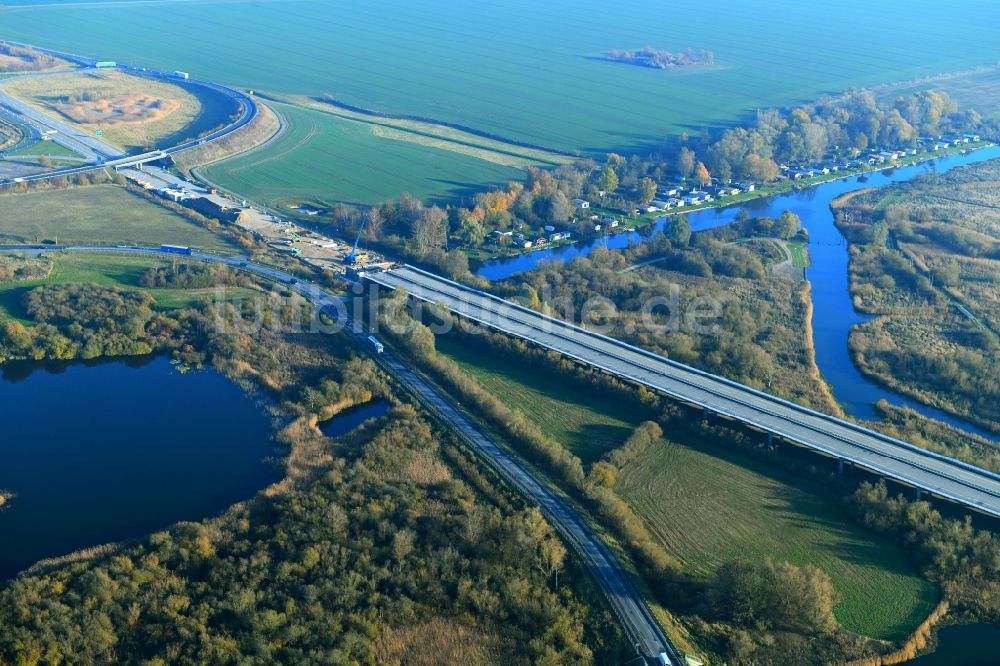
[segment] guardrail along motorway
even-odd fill
[[[723,415],[811,449],[992,516],[1000,517],[1000,475],[927,450],[838,418],[823,414],[752,388],[676,362],[616,340],[558,320],[478,290],[454,282],[411,266],[405,266],[387,271],[366,273],[365,279],[390,289],[401,288],[419,300],[440,304],[461,317],[526,340],[716,414]]]
[[[478,426],[439,389],[417,373],[395,354],[387,350],[381,354],[373,354],[376,361],[410,391],[421,405],[449,426],[518,491],[539,508],[579,557],[602,590],[632,643],[647,660],[655,660],[661,652],[666,653],[674,664],[683,664],[682,655],[668,639],[621,565],[601,539],[566,502],[546,487]],[[153,247],[121,246],[86,246],[0,245],[0,251],[55,252],[97,252],[153,255],[174,259],[180,258],[225,265],[282,284],[284,288],[299,293],[321,312],[345,312],[340,299],[311,283],[296,279],[288,272],[236,256],[225,256],[196,251],[189,255],[170,254]],[[371,355],[372,349],[366,340],[368,332],[348,317],[342,330]]]

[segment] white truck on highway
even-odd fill
[[[382,343],[376,338],[372,335],[367,336],[367,341],[376,353],[380,354],[384,352],[384,347]]]

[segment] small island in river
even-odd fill
[[[605,59],[616,62],[658,69],[672,69],[695,65],[712,65],[714,61],[714,52],[704,49],[694,50],[689,48],[682,52],[674,52],[667,50],[654,49],[648,45],[639,50],[613,50],[605,55]]]

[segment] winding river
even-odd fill
[[[954,168],[1000,157],[1000,145],[964,154],[959,154],[911,166],[832,181],[810,188],[726,208],[697,211],[687,215],[694,231],[704,230],[731,223],[743,207],[752,216],[777,216],[787,209],[798,214],[810,236],[809,251],[812,263],[806,274],[811,284],[814,309],[812,320],[817,364],[845,411],[856,417],[869,419],[874,416],[873,403],[883,399],[892,404],[911,408],[927,416],[997,441],[997,436],[940,410],[934,409],[879,385],[863,377],[850,358],[847,341],[851,328],[867,318],[854,309],[848,286],[848,249],[844,238],[836,228],[829,206],[831,201],[842,194],[864,187],[879,187],[909,180],[919,174],[948,171]],[[476,274],[492,281],[501,280],[536,267],[542,262],[556,260],[569,261],[587,254],[596,247],[623,248],[632,243],[642,243],[665,224],[662,218],[657,223],[639,231],[619,234],[588,243],[543,250],[485,263]]]

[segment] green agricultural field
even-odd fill
[[[943,76],[924,81],[885,86],[878,89],[879,96],[886,100],[924,90],[933,89],[944,91],[963,108],[974,108],[985,117],[1000,118],[1000,66],[991,66],[972,69]]]
[[[454,360],[492,394],[501,397],[505,403],[529,416],[545,435],[562,443],[587,465],[598,459],[605,453],[621,445],[630,434],[636,423],[616,412],[614,405],[588,396],[583,396],[563,380],[544,374],[533,372],[531,368],[511,364],[502,359],[482,353],[449,337],[439,335],[436,346],[440,352]]]
[[[73,3],[8,0],[3,11],[4,34],[10,38],[167,70],[184,69],[201,78],[278,94],[330,97],[363,108],[442,121],[515,141],[586,154],[635,150],[660,143],[665,135],[743,121],[759,107],[789,105],[850,87],[911,79],[996,62],[995,26],[1000,24],[1000,4],[960,0],[951,3],[845,0],[832,9],[829,4],[789,0],[732,2],[709,11],[704,4],[636,0],[625,5],[594,0],[536,2],[529,0],[416,3],[399,0],[234,0]],[[332,160],[322,147],[291,152],[287,158],[315,157],[310,165],[277,166],[253,179],[265,184],[300,169],[318,169],[335,182],[363,187],[359,193],[336,196],[339,184],[320,188],[334,199],[361,200],[418,187],[412,181],[441,157],[433,152],[402,166],[385,141],[360,140],[356,135],[349,148],[363,151]],[[664,50],[709,49],[716,55],[713,67],[669,72],[608,62],[598,56],[612,49],[640,48],[647,44]],[[494,181],[492,171],[472,168],[465,177],[443,179],[462,183]],[[452,186],[429,175],[421,182],[444,194]],[[359,183],[350,183],[357,164],[365,165]],[[402,173],[406,184],[388,181],[388,173]],[[385,179],[386,187],[374,187],[375,178]],[[896,27],[904,16],[906,29]]]
[[[216,289],[153,289],[140,287],[140,278],[150,268],[169,265],[169,261],[158,257],[74,253],[70,254],[51,253],[54,263],[52,272],[46,279],[38,280],[0,282],[0,320],[11,318],[30,324],[22,305],[24,295],[35,287],[46,284],[87,283],[141,290],[150,294],[160,308],[173,309],[187,307],[216,297]],[[225,299],[238,299],[250,297],[255,292],[245,288],[226,287]]]
[[[241,193],[266,206],[289,209],[304,202],[373,204],[408,192],[416,197],[430,199],[469,194],[485,183],[502,183],[523,177],[523,171],[452,151],[376,135],[371,124],[353,121],[318,111],[278,104],[277,108],[289,122],[289,130],[264,148],[205,168],[201,173],[208,179],[226,189]]]
[[[61,244],[132,244],[157,245],[164,243],[187,245],[201,249],[233,253],[236,249],[223,238],[173,212],[143,199],[120,187],[108,186],[87,187],[3,195],[0,199],[0,243],[36,243],[46,240],[56,240]]]
[[[893,640],[902,638],[924,619],[938,600],[937,590],[908,564],[902,551],[856,526],[841,510],[838,497],[813,491],[809,484],[748,458],[712,447],[702,450],[667,441],[648,450],[621,473],[615,490],[630,504],[665,547],[695,574],[706,574],[723,561],[739,557],[783,559],[798,565],[812,563],[827,572],[842,597],[834,612],[845,628],[872,637]],[[580,390],[547,373],[540,373],[481,352],[446,337],[437,337],[437,348],[510,406],[530,417],[543,431],[589,462],[623,442],[637,422],[610,404],[582,395]]]
[[[657,538],[693,572],[707,574],[724,561],[737,558],[785,560],[797,565],[814,564],[827,572],[843,599],[835,608],[835,615],[846,628],[876,638],[900,640],[922,621],[938,601],[937,591],[908,564],[902,551],[877,540],[850,521],[831,497],[809,491],[808,485],[754,461],[713,448],[703,451],[663,440],[662,446],[651,447],[623,469],[615,489],[634,508]]]

